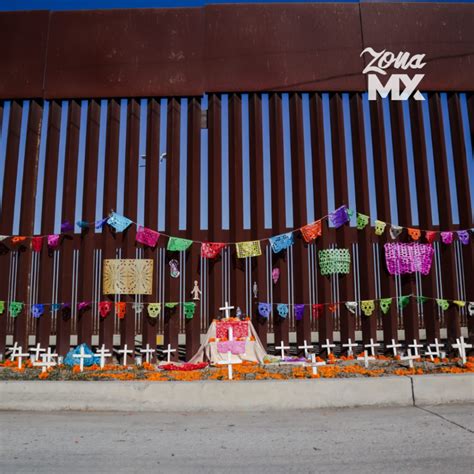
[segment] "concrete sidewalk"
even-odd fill
[[[421,404],[474,403],[474,374],[450,374],[446,375],[425,375],[409,377],[395,377],[297,380],[164,382],[116,381],[65,381],[0,381],[0,410],[60,411],[65,410],[110,411],[211,411],[244,410],[254,411],[265,410],[329,408],[369,406],[406,406]]]

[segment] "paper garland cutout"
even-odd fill
[[[353,301],[348,301],[344,303],[347,310],[353,314],[355,314],[357,310],[357,302]]]
[[[165,308],[169,309],[173,309],[177,307],[179,303],[175,302],[166,302],[165,304]]]
[[[61,236],[62,235],[58,234],[47,235],[47,242],[48,248],[52,250],[56,249],[59,246],[60,242]]]
[[[103,301],[98,303],[99,312],[101,316],[101,317],[105,318],[110,312],[112,309],[112,302],[108,301]]]
[[[370,220],[369,216],[359,213],[357,213],[356,221],[356,225],[358,230],[363,230],[368,224]]]
[[[361,309],[365,316],[370,316],[372,315],[374,310],[375,310],[375,304],[374,300],[365,300],[361,301]]]
[[[436,302],[440,308],[444,311],[446,311],[449,307],[449,302],[445,299],[436,299]]]
[[[44,312],[45,309],[44,304],[34,304],[31,309],[32,316],[35,318],[39,318]]]
[[[107,224],[114,228],[116,232],[122,232],[126,230],[132,223],[132,221],[126,217],[118,214],[114,212],[113,212],[107,220]]]
[[[212,259],[218,257],[221,252],[221,251],[226,245],[225,243],[211,242],[203,242],[201,245],[201,257],[206,258]]]
[[[39,236],[36,236],[32,238],[31,244],[32,250],[36,252],[40,252],[42,249],[43,241],[43,237]]]
[[[151,229],[139,225],[136,234],[136,242],[140,243],[149,247],[154,248],[157,244],[158,240],[160,236],[160,233]]]
[[[61,233],[66,233],[70,232],[74,230],[74,226],[68,221],[66,221],[61,224]]]
[[[167,248],[168,251],[185,251],[192,245],[193,241],[191,240],[175,237],[170,237],[168,241]]]
[[[413,240],[418,241],[421,236],[421,231],[418,229],[412,228],[408,228],[407,230],[409,235]]]
[[[287,317],[289,310],[288,305],[286,304],[281,303],[277,305],[277,311],[280,317],[284,319]]]
[[[194,315],[196,306],[197,305],[193,302],[185,302],[184,304],[183,302],[184,315],[186,319],[192,319]]]
[[[391,275],[400,275],[410,273],[419,272],[425,276],[430,272],[434,251],[431,244],[407,243],[395,242],[397,243],[388,243],[384,244],[386,265],[388,270]]]
[[[469,233],[467,230],[460,230],[462,231],[457,231],[457,235],[459,240],[460,240],[463,245],[468,245],[470,240]]]
[[[312,307],[312,314],[313,318],[318,319],[321,315],[323,311],[324,305],[322,304],[313,304]]]
[[[410,301],[410,296],[400,296],[398,299],[398,307],[403,310],[409,303]]]
[[[24,304],[21,302],[12,301],[9,305],[9,311],[12,318],[16,318],[21,312],[23,309]]]
[[[335,228],[339,228],[340,227],[348,222],[349,222],[349,216],[347,211],[347,207],[344,205],[329,214],[329,218],[331,222]]]
[[[386,223],[382,221],[376,219],[374,224],[375,226],[375,233],[377,236],[381,236],[384,232],[386,227]]]
[[[386,314],[388,313],[392,303],[392,298],[384,298],[379,301],[380,308],[383,313]]]
[[[245,242],[236,243],[237,257],[240,258],[244,258],[260,256],[262,253],[260,243],[260,241],[247,241]]]
[[[416,296],[417,302],[419,304],[424,304],[428,299],[427,297],[420,295],[421,296]]]
[[[474,316],[474,302],[469,302],[468,307],[468,311],[470,317]]]
[[[441,232],[440,235],[441,235],[441,239],[444,244],[451,244],[453,241],[453,232]]]
[[[4,301],[0,301],[0,315],[4,313],[5,307],[5,303]]]
[[[394,240],[402,233],[403,229],[402,227],[398,226],[392,225],[390,229],[390,235],[393,240]]]
[[[161,311],[161,303],[149,303],[147,307],[148,316],[152,318],[157,318]]]
[[[294,239],[293,234],[294,233],[291,232],[272,237],[269,238],[270,245],[274,253],[278,253],[283,250],[288,248],[294,244]]]
[[[119,317],[117,318],[122,319],[125,317],[126,313],[126,303],[124,302],[116,302],[115,305],[115,314]]]
[[[321,275],[344,274],[348,274],[350,270],[351,257],[350,254],[349,249],[337,248],[330,249],[318,250],[319,262]]]
[[[258,309],[259,315],[267,319],[269,318],[271,311],[271,304],[267,303],[259,303],[258,305]]]
[[[310,224],[308,224],[300,229],[302,234],[305,241],[305,242],[309,243],[311,242],[322,235],[322,226],[321,219]]]
[[[436,232],[432,231],[426,231],[425,234],[425,239],[426,239],[428,243],[432,243],[436,240],[437,234]]]
[[[295,304],[294,307],[295,320],[300,321],[298,320],[302,320],[304,315],[304,311],[305,305],[303,304]]]

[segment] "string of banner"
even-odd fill
[[[106,217],[95,222],[80,221],[76,223],[83,230],[93,227],[101,228],[107,225],[116,232],[125,232],[132,224],[137,227],[136,236],[136,242],[145,246],[155,248],[161,235],[168,238],[167,251],[185,251],[193,244],[201,244],[201,257],[206,258],[214,258],[218,257],[222,249],[229,245],[235,245],[238,258],[256,257],[262,255],[260,242],[268,240],[274,253],[278,253],[294,244],[294,234],[300,231],[306,243],[310,243],[322,235],[322,222],[328,220],[335,229],[349,223],[355,212],[344,205],[316,221],[282,234],[267,238],[241,242],[205,242],[176,237],[142,226],[128,218],[113,211]],[[405,228],[413,241],[419,241],[423,234],[428,243],[432,243],[439,238],[445,244],[451,244],[455,237],[464,245],[468,245],[471,239],[470,234],[474,229],[468,229],[453,231],[429,230],[400,226],[375,219],[373,222],[375,235],[382,236],[388,228],[391,238],[396,239]],[[30,241],[32,250],[39,253],[42,249],[45,238],[49,249],[53,250],[59,247],[63,238],[74,230],[74,225],[67,221],[61,224],[61,233],[57,234],[26,236],[14,235],[0,235],[0,242],[5,244],[9,242],[14,246],[21,246]],[[370,216],[356,212],[356,229],[361,230],[365,229],[371,221]]]

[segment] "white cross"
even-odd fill
[[[94,355],[99,358],[100,362],[100,368],[103,369],[105,365],[105,359],[112,356],[112,355],[108,349],[106,349],[105,344],[103,344],[100,349],[98,349]]]
[[[398,354],[397,348],[402,347],[402,344],[397,344],[395,340],[393,339],[390,341],[393,342],[385,347],[388,349],[392,349],[393,353],[393,355],[395,358]]]
[[[347,344],[344,344],[341,346],[349,348],[348,349],[347,354],[348,356],[352,356],[353,355],[353,351],[352,349],[353,347],[357,347],[359,345],[356,343],[352,343],[352,341],[350,337]]]
[[[434,357],[432,356],[438,356],[437,352],[433,352],[430,345],[428,345],[427,348],[426,352],[425,350],[425,355],[428,355],[430,357],[431,361],[434,361]]]
[[[28,357],[29,355],[29,353],[22,353],[23,349],[22,346],[17,346],[14,348],[15,352],[14,353],[12,352],[11,360],[13,361],[15,358],[18,359],[18,368],[21,369],[22,367],[22,363],[23,357]]]
[[[176,352],[176,349],[171,349],[171,345],[169,344],[168,343],[167,350],[162,350],[164,351],[162,352],[167,354],[167,363],[169,364],[171,360],[171,353]]]
[[[414,367],[413,361],[417,359],[420,359],[420,355],[418,354],[416,354],[412,356],[411,351],[411,349],[407,349],[407,356],[403,356],[399,359],[403,361],[407,359],[409,363],[409,367],[412,368]]]
[[[145,359],[146,363],[150,363],[151,357],[155,352],[155,350],[151,348],[150,347],[148,343],[147,343],[145,349],[140,349],[140,352],[144,354],[145,354]]]
[[[375,357],[369,356],[368,355],[368,351],[366,350],[364,350],[364,355],[362,358],[361,356],[357,357],[357,360],[363,360],[365,368],[368,368],[369,366],[369,361],[371,360],[375,360]]]
[[[220,311],[225,311],[225,318],[227,319],[231,317],[230,312],[230,310],[234,309],[234,307],[229,305],[229,304],[226,300],[225,305],[225,306],[219,308]]]
[[[375,347],[379,347],[380,345],[380,343],[374,343],[374,342],[373,338],[370,338],[370,344],[367,344],[363,345],[367,348],[370,348],[371,356],[375,356]]]
[[[45,372],[50,368],[57,365],[53,360],[54,357],[57,357],[58,354],[54,353],[51,352],[51,348],[49,346],[48,349],[46,353],[45,354],[41,354],[42,362],[37,362],[33,363],[34,366],[38,366],[42,368],[42,372],[44,373]]]
[[[311,362],[310,366],[312,367],[312,373],[313,375],[317,375],[318,371],[317,367],[326,365],[326,362],[322,361],[323,362],[316,362],[316,357],[314,353],[312,353],[311,356]]]
[[[241,362],[232,362],[232,355],[231,351],[228,351],[227,354],[227,360],[219,361],[218,364],[221,365],[228,365],[228,376],[229,380],[232,380],[233,378],[233,364],[238,364]]]
[[[284,350],[287,349],[289,350],[291,348],[288,346],[284,346],[284,342],[282,340],[280,346],[275,346],[275,349],[277,349],[281,350],[281,355],[282,361],[285,357],[285,355]]]
[[[463,365],[467,364],[466,363],[466,349],[469,349],[473,347],[472,344],[466,344],[464,341],[464,337],[461,336],[459,339],[456,339],[456,344],[451,345],[453,348],[458,349],[459,354],[462,360]]]
[[[417,344],[417,342],[415,338],[413,341],[413,344],[410,344],[407,346],[414,349],[414,354],[415,356],[419,356],[418,348],[422,348],[424,347],[423,344]]]
[[[313,349],[314,346],[312,345],[307,345],[307,341],[305,339],[304,341],[304,345],[300,346],[298,346],[298,349],[304,349],[305,357],[305,358],[309,358],[309,354],[308,349]]]
[[[440,350],[440,348],[444,348],[444,344],[440,344],[437,338],[435,338],[435,342],[433,343],[428,345],[428,347],[431,354],[431,349],[429,348],[433,347],[435,348],[435,352],[434,350],[433,355],[437,355],[435,356],[440,357],[442,356]]]
[[[16,356],[17,353],[19,349],[18,343],[16,341],[12,347],[10,347],[10,348],[12,352],[10,356],[10,360],[13,361]]]
[[[329,356],[331,353],[331,347],[336,347],[336,345],[334,344],[330,344],[330,343],[329,339],[326,339],[326,345],[321,345],[322,348],[326,348],[327,350],[327,355]]]
[[[84,359],[88,359],[93,357],[93,355],[91,354],[86,354],[84,350],[84,346],[81,345],[79,354],[73,354],[72,357],[80,360],[80,365],[79,363],[80,368],[80,372],[83,372],[84,366]]]
[[[36,346],[30,349],[30,352],[34,353],[33,356],[33,361],[41,359],[40,358],[40,354],[41,352],[45,352],[45,349],[41,348],[39,341]]]
[[[127,366],[127,360],[128,354],[133,354],[133,351],[130,349],[128,349],[128,345],[126,343],[123,347],[123,349],[118,350],[119,355],[120,354],[123,354],[123,365],[126,366]]]

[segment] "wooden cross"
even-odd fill
[[[146,363],[150,363],[151,357],[155,352],[155,349],[150,348],[150,346],[147,342],[145,349],[140,349],[140,352],[144,354],[145,354],[145,359]]]
[[[133,354],[133,351],[128,349],[128,345],[126,343],[123,347],[123,349],[118,350],[119,355],[120,354],[123,354],[123,365],[126,366],[127,366],[127,360],[128,354]]]
[[[412,356],[411,351],[411,349],[407,349],[407,356],[403,356],[399,359],[403,361],[406,360],[408,360],[409,366],[410,368],[414,368],[413,360],[420,359],[420,355],[418,354],[416,354]]]
[[[80,365],[80,372],[83,372],[84,366],[84,360],[87,359],[91,358],[94,356],[91,354],[86,354],[84,350],[84,346],[82,345],[81,345],[79,354],[73,354],[72,357],[80,360],[79,367]]]
[[[112,356],[112,355],[108,349],[106,349],[105,344],[103,344],[100,349],[98,349],[94,355],[99,358],[100,362],[100,368],[103,369],[105,365],[105,359]]]
[[[464,341],[464,337],[460,336],[462,337],[456,339],[456,344],[453,344],[452,347],[458,350],[460,357],[464,366],[466,363],[466,349],[469,349],[473,347],[472,344],[466,344]]]
[[[380,343],[374,343],[374,342],[373,338],[370,338],[370,344],[367,344],[363,345],[367,348],[370,348],[371,356],[375,357],[375,347],[379,347],[380,345]]]
[[[234,307],[229,305],[229,304],[226,300],[225,305],[225,306],[219,308],[220,311],[225,311],[225,318],[228,319],[231,317],[230,312]]]
[[[284,342],[282,340],[280,346],[275,346],[275,349],[281,350],[281,355],[282,361],[285,357],[285,355],[284,350],[287,349],[289,350],[291,348],[288,346],[284,346]]]
[[[30,349],[30,352],[34,353],[33,356],[33,361],[41,359],[40,358],[40,353],[45,352],[45,349],[41,348],[39,341],[36,346]]]
[[[227,351],[227,360],[220,361],[216,362],[220,365],[227,365],[228,367],[228,376],[229,380],[233,380],[233,366],[234,364],[238,364],[241,362],[233,362],[232,359],[232,355],[231,351]]]
[[[169,344],[168,343],[167,350],[162,350],[164,351],[162,352],[167,354],[167,363],[169,364],[171,361],[171,353],[176,352],[176,349],[171,349],[171,345]]]
[[[434,361],[434,356],[437,356],[437,352],[433,352],[430,345],[428,345],[427,348],[426,352],[425,350],[425,355],[428,355],[430,357],[431,361]]]
[[[50,368],[57,365],[57,363],[53,361],[53,357],[57,357],[57,353],[52,353],[50,347],[48,347],[48,349],[46,353],[45,354],[41,354],[42,362],[34,362],[33,365],[41,367],[43,373],[47,371]]]
[[[413,341],[413,344],[409,344],[408,347],[414,349],[414,354],[415,356],[419,356],[418,348],[422,348],[424,347],[423,344],[417,344],[417,342],[415,338]]]
[[[336,347],[336,345],[334,344],[330,344],[330,343],[329,339],[326,339],[326,344],[321,345],[322,348],[326,348],[327,350],[327,355],[329,356],[331,353],[331,347]]]
[[[13,352],[11,358],[12,362],[15,358],[18,360],[18,368],[21,369],[22,367],[22,361],[24,357],[29,357],[29,353],[22,353],[23,349],[22,346],[16,346],[14,354]]]
[[[316,357],[314,353],[312,353],[311,356],[311,364],[309,364],[312,368],[312,373],[313,375],[317,375],[318,372],[317,367],[326,365],[326,362],[322,361],[323,362],[316,362]]]
[[[353,351],[352,349],[353,347],[357,347],[359,345],[356,343],[352,343],[352,341],[350,337],[347,344],[344,344],[341,346],[349,348],[348,349],[347,354],[348,356],[352,356],[353,355]]]
[[[434,347],[435,349],[435,350],[434,354],[438,357],[442,357],[442,352],[441,354],[440,348],[444,348],[444,344],[440,344],[437,338],[435,338],[435,342],[431,344],[428,345],[429,348]]]
[[[390,341],[393,342],[385,347],[388,349],[392,349],[393,353],[393,355],[395,358],[398,354],[397,348],[402,347],[402,344],[397,344],[394,338]]]
[[[298,346],[298,349],[304,349],[305,357],[305,358],[309,358],[309,354],[308,349],[312,349],[315,347],[312,345],[307,345],[307,341],[305,340],[304,339],[304,344],[302,346]]]
[[[375,357],[369,356],[368,355],[368,351],[366,350],[364,350],[363,356],[361,356],[357,357],[357,360],[363,360],[365,368],[368,368],[369,366],[369,361],[371,360],[375,360]]]
[[[12,347],[10,347],[11,351],[12,351],[10,356],[10,360],[13,361],[16,356],[17,353],[19,349],[18,343],[16,341]]]

